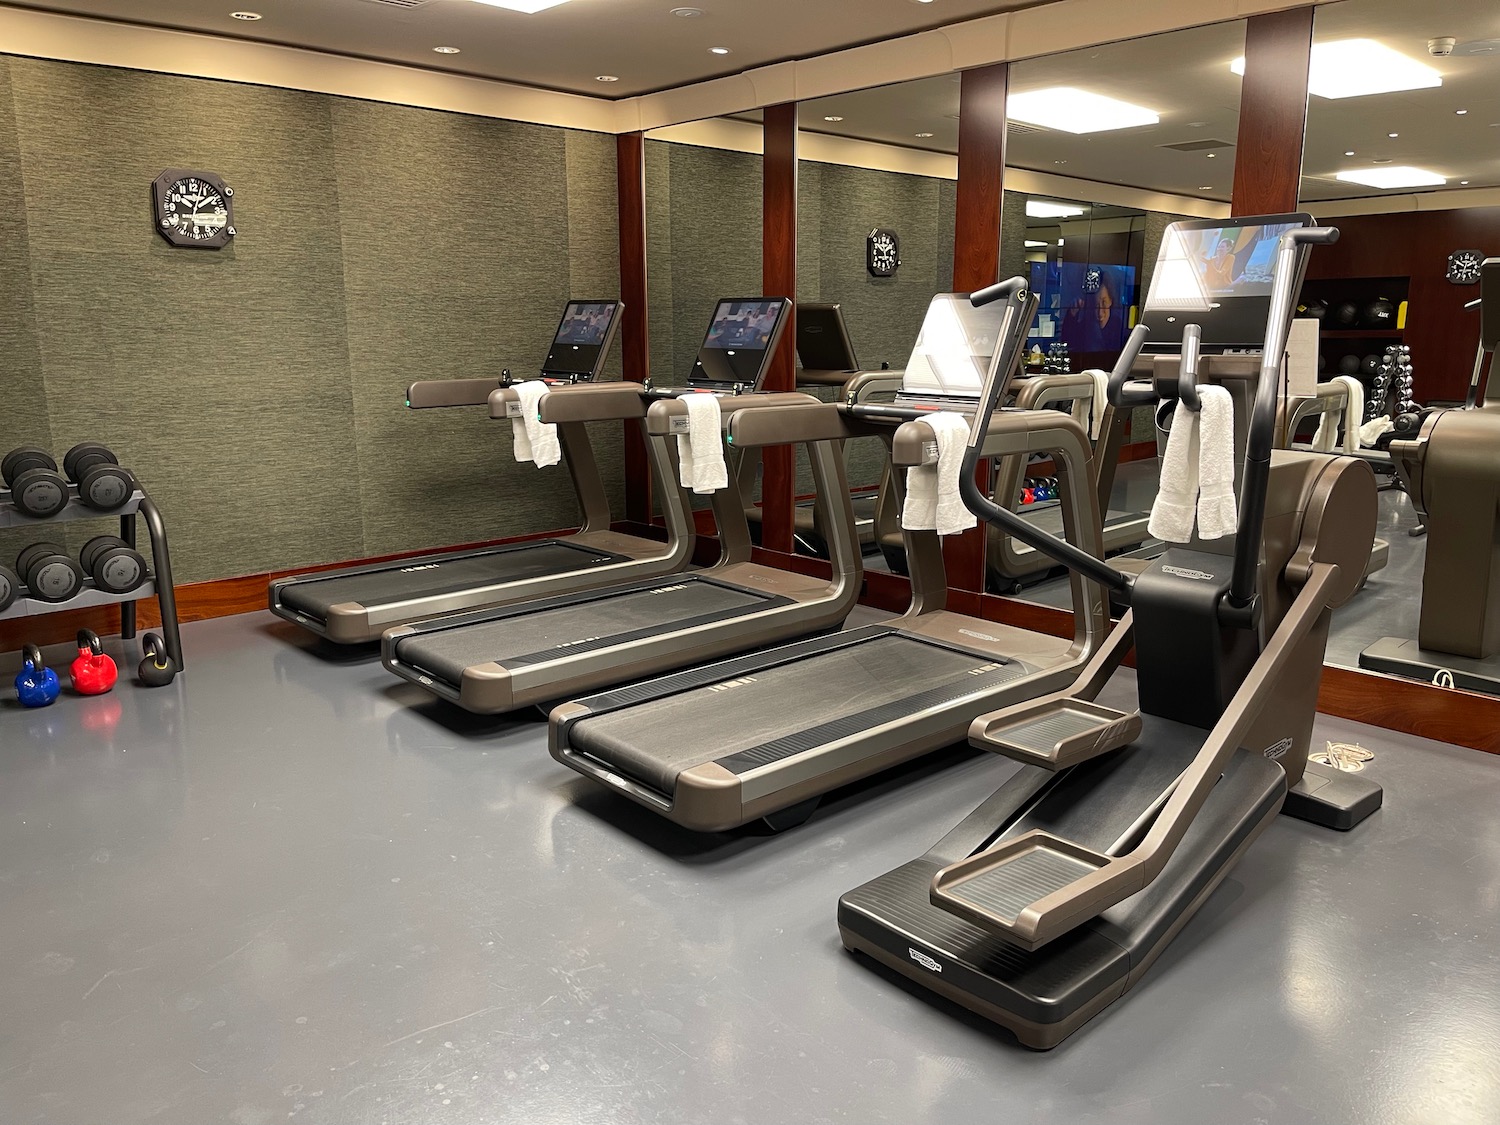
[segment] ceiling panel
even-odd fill
[[[1038,0],[698,0],[572,0],[531,16],[466,0],[9,0],[9,6],[42,9],[291,45],[601,96],[623,97],[686,84],[792,58],[802,58],[1033,4]],[[231,17],[235,9],[261,13],[262,20],[247,23]],[[681,19],[670,12],[690,4],[702,15]],[[437,46],[459,47],[459,55],[434,54]],[[597,75],[616,75],[618,83],[598,83]],[[729,47],[729,55],[710,54],[713,46]]]

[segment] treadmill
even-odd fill
[[[402,626],[388,632],[382,640],[382,660],[390,671],[471,712],[500,713],[799,636],[837,629],[856,603],[862,578],[835,415],[799,414],[795,408],[819,405],[808,394],[758,394],[791,308],[789,300],[761,297],[720,300],[688,387],[648,389],[647,433],[663,441],[688,429],[685,397],[703,392],[722,395],[724,433],[734,449],[798,442],[808,451],[835,561],[829,578],[813,577],[753,563],[743,499],[734,483],[713,493],[713,510],[722,547],[719,562],[706,570],[645,580]],[[541,399],[542,418],[547,418],[553,395]],[[588,399],[558,395],[574,408]],[[751,416],[764,416],[760,426],[745,424]]]
[[[347,644],[369,642],[394,625],[463,610],[509,603],[542,593],[590,588],[611,582],[680,571],[689,563],[693,546],[686,499],[674,488],[663,489],[663,504],[680,509],[679,518],[668,520],[669,528],[688,528],[687,535],[672,535],[666,543],[613,532],[607,494],[585,426],[573,422],[559,427],[559,437],[584,521],[575,534],[469,550],[441,552],[276,579],[268,587],[269,608],[275,614],[332,641]],[[540,374],[553,387],[592,388],[607,359],[621,318],[622,302],[573,300],[567,303]],[[406,402],[410,409],[490,406],[492,397],[519,406],[508,371],[499,380],[486,378],[422,381],[408,387]],[[666,455],[664,449],[650,449],[654,463]],[[643,409],[632,415],[643,421]]]
[[[969,508],[1101,585],[1128,611],[1071,688],[975,719],[969,741],[1023,764],[997,792],[924,855],[842,896],[837,913],[842,943],[917,984],[1010,1029],[1026,1047],[1052,1048],[1136,984],[1280,810],[1325,827],[1350,829],[1382,803],[1378,784],[1307,762],[1330,618],[1358,590],[1377,520],[1375,481],[1363,461],[1272,449],[1281,362],[1295,293],[1311,245],[1334,241],[1337,230],[1310,227],[1310,216],[1233,219],[1232,235],[1277,245],[1274,281],[1252,280],[1234,292],[1210,291],[1200,280],[1201,239],[1178,223],[1168,226],[1148,305],[1193,322],[1217,315],[1265,315],[1264,357],[1239,482],[1239,524],[1231,538],[1174,545],[1135,576],[1036,530],[980,493],[971,470],[960,476]],[[1123,409],[1167,398],[1198,403],[1197,324],[1184,325],[1181,362],[1146,385],[1127,381],[1147,327],[1137,327],[1110,381],[1110,400]],[[1133,649],[1138,709],[1122,712],[1097,703],[1097,696]],[[1000,399],[994,387],[985,396],[986,411]],[[980,454],[971,444],[968,470]]]
[[[877,372],[862,372],[839,303],[799,303],[796,310],[797,387],[828,388],[843,394],[851,380],[861,376],[862,400],[881,391],[894,391],[900,387],[900,373],[884,370]],[[828,559],[827,539],[818,523],[816,502],[802,502],[794,506],[794,535],[799,552]],[[759,456],[748,452],[741,458],[737,469],[753,541],[760,544],[761,507],[748,501],[758,482]],[[859,544],[864,554],[876,550],[875,519],[877,495],[874,491],[851,496]]]
[[[890,621],[702,666],[561,705],[551,714],[549,748],[556,760],[623,796],[693,831],[723,831],[757,820],[776,831],[807,820],[823,793],[959,741],[975,714],[1059,688],[1072,680],[1108,628],[1102,592],[1085,578],[1074,578],[1075,631],[1070,638],[1057,638],[948,611],[941,541],[934,531],[904,533],[911,565],[912,603],[908,613]],[[838,417],[848,435],[883,435],[891,445],[896,491],[904,490],[904,467],[921,463],[935,435],[923,417],[940,408],[976,410],[982,380],[1004,383],[1020,362],[1035,300],[1022,285],[1005,289],[1005,301],[976,310],[965,295],[935,296],[906,372],[907,386],[895,404],[825,404],[797,408],[798,414]],[[997,415],[981,435],[984,455],[1024,457],[1046,451],[1059,461],[1067,535],[1085,551],[1099,552],[1099,515],[1088,475],[1088,437],[1074,418],[1046,411],[1029,429],[1018,414]],[[782,424],[780,415],[767,411],[743,420],[748,425]]]

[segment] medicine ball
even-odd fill
[[[1363,319],[1366,326],[1377,329],[1391,329],[1395,327],[1396,313],[1396,307],[1390,300],[1383,298],[1378,298],[1367,305],[1363,311]]]
[[[1339,370],[1342,375],[1356,375],[1361,371],[1362,363],[1360,357],[1351,354],[1343,356],[1339,363]]]
[[[1361,363],[1361,370],[1364,374],[1372,376],[1378,374],[1382,364],[1382,360],[1380,356],[1374,354],[1365,356]]]
[[[1335,323],[1344,327],[1352,327],[1356,325],[1359,315],[1359,309],[1354,303],[1345,301],[1332,308],[1332,317]]]
[[[1318,320],[1322,320],[1328,315],[1328,305],[1326,301],[1320,298],[1314,298],[1298,304],[1297,316]]]

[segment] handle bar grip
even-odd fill
[[[1127,386],[1132,368],[1150,332],[1146,324],[1140,323],[1133,330],[1111,374],[1108,384],[1107,396],[1110,403],[1116,407],[1150,406],[1156,404],[1157,396],[1153,387],[1142,391],[1127,390]]]
[[[1026,279],[1017,276],[981,289],[971,294],[969,300],[974,307],[982,307],[995,301],[1009,298],[1016,293],[1025,289],[1029,284]]]
[[[1339,228],[1328,226],[1310,227],[1298,229],[1291,232],[1294,241],[1318,245],[1331,245],[1339,241],[1340,233]]]

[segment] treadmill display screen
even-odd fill
[[[799,304],[796,319],[796,348],[800,368],[811,371],[852,371],[858,369],[858,362],[838,304]]]
[[[938,294],[930,303],[917,341],[906,368],[902,388],[903,393],[946,397],[977,398],[994,357],[1005,318],[1006,304],[999,301],[976,309],[963,294]]]
[[[620,306],[618,302],[600,301],[571,301],[567,305],[543,366],[543,373],[547,375],[594,377],[603,366],[613,337]]]
[[[779,337],[789,302],[783,299],[769,298],[721,300],[718,304],[694,366],[690,383],[753,384],[757,389],[769,364],[770,355]]]
[[[1205,346],[1251,347],[1264,340],[1272,287],[1274,263],[1280,237],[1290,229],[1311,224],[1310,216],[1291,214],[1234,221],[1212,220],[1173,223],[1166,229],[1142,318],[1151,330],[1149,341],[1153,351],[1180,344],[1183,327],[1189,323],[1199,324]]]

